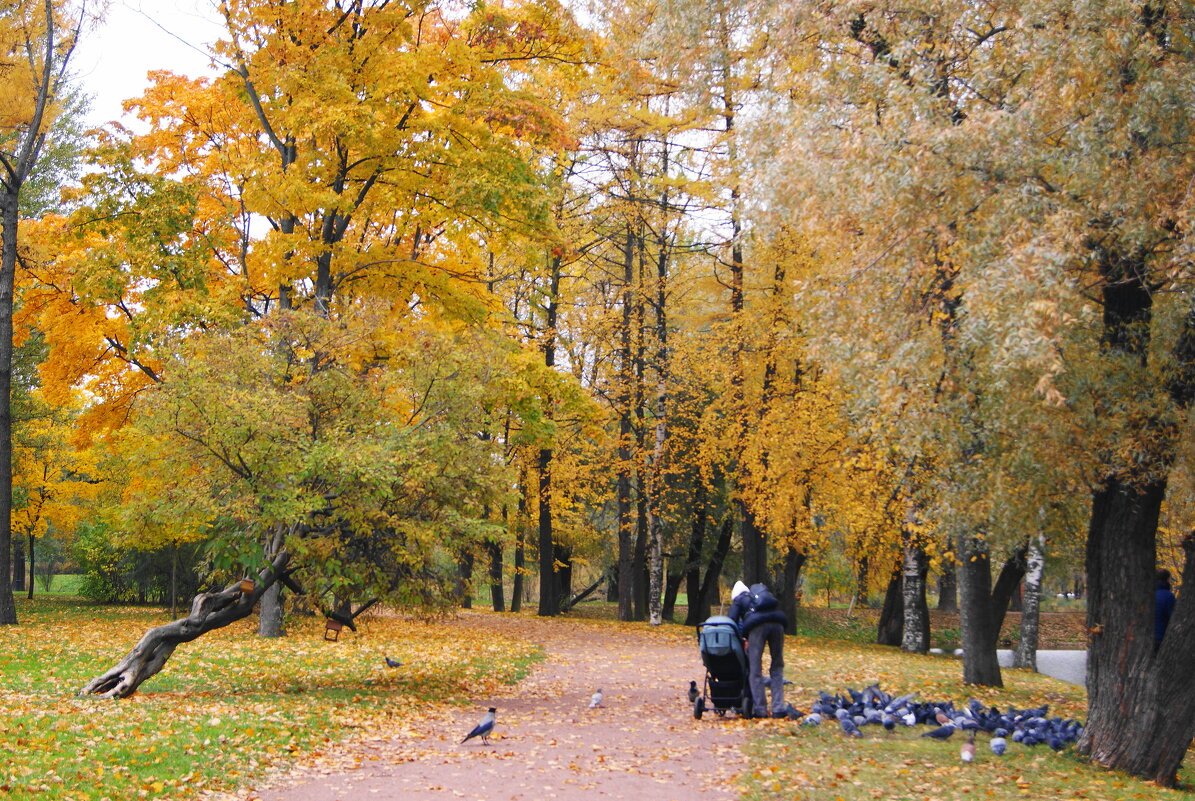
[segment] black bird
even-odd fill
[[[691,680],[688,692],[688,696],[690,704],[695,703],[700,694],[696,681]]]
[[[484,718],[465,737],[461,742],[462,744],[475,737],[480,737],[484,743],[488,745],[488,736],[491,734],[495,724],[496,716],[496,708],[491,707]]]
[[[403,664],[401,661],[392,659],[388,655],[384,655],[385,665],[390,668],[395,668],[399,667]]]
[[[929,737],[934,739],[943,740],[948,739],[955,731],[955,726],[949,723],[922,734],[921,737]]]

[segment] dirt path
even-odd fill
[[[491,801],[624,799],[694,801],[738,798],[734,777],[746,767],[740,749],[751,727],[778,723],[720,718],[708,713],[700,722],[694,719],[685,696],[690,678],[700,680],[703,673],[695,639],[610,625],[466,613],[458,625],[488,628],[543,644],[548,656],[528,678],[494,698],[478,698],[472,707],[445,709],[443,716],[415,726],[409,735],[354,748],[333,766],[303,768],[271,786],[240,794],[238,798],[265,801],[360,801],[364,799],[486,799]],[[490,705],[497,707],[498,724],[488,746],[477,740],[458,744]],[[603,708],[587,709],[593,691],[600,687],[606,696]]]

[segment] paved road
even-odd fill
[[[1085,684],[1087,654],[1085,650],[1038,650],[1037,655],[1037,664],[1039,672],[1070,683],[1081,685]],[[1009,650],[998,650],[999,664],[1003,667],[1011,667],[1013,660],[1013,652]]]

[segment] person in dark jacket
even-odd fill
[[[1158,650],[1162,641],[1176,602],[1175,596],[1171,590],[1170,581],[1170,572],[1165,569],[1158,569],[1156,576],[1155,610],[1154,653]]]
[[[749,588],[741,581],[737,581],[732,591],[732,602],[728,616],[740,624],[741,629],[748,642],[749,681],[756,717],[768,717],[768,708],[764,688],[762,661],[764,645],[768,645],[770,656],[769,681],[771,692],[771,713],[773,717],[786,717],[787,709],[784,699],[783,657],[784,633],[787,619],[777,600],[764,584],[755,584]]]

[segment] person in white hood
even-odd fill
[[[749,683],[756,717],[768,717],[768,707],[764,689],[762,662],[764,645],[767,644],[770,653],[769,684],[771,692],[771,713],[773,717],[785,717],[787,712],[783,689],[783,659],[784,631],[787,619],[776,598],[764,584],[760,583],[749,587],[742,581],[736,581],[731,593],[732,603],[728,615],[738,623],[748,642]]]

